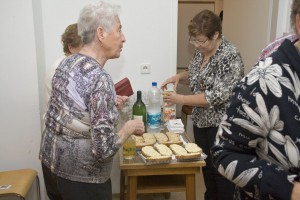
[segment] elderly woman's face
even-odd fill
[[[122,26],[120,21],[118,17],[115,24],[110,32],[106,32],[106,38],[104,43],[103,44],[107,53],[107,57],[110,59],[116,58],[120,57],[120,52],[121,52],[123,47],[123,43],[126,41],[125,37],[122,32]]]

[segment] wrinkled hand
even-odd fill
[[[173,76],[168,79],[164,82],[162,83],[161,88],[162,90],[166,89],[166,85],[170,83],[173,83],[174,85],[174,91],[176,91],[177,86],[180,80],[179,75],[174,75],[176,76]]]
[[[174,104],[182,104],[183,95],[179,94],[175,93],[177,92],[174,92],[170,93],[165,93],[167,94],[163,95],[163,99],[165,103],[166,106],[170,106]]]
[[[126,134],[126,136],[128,136],[132,134],[136,134],[139,135],[144,133],[145,131],[145,127],[143,121],[139,119],[133,119],[135,120],[130,120],[126,122],[122,128],[122,132],[123,130]]]
[[[299,200],[300,198],[300,182],[294,182],[294,185],[291,196],[291,200]]]
[[[117,107],[118,110],[122,110],[126,101],[128,100],[128,97],[126,96],[121,96],[117,95],[116,103]]]

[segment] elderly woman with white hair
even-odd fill
[[[48,196],[52,200],[88,200],[108,200],[112,199],[112,192],[110,176],[113,158],[127,138],[132,134],[142,134],[145,129],[143,122],[139,120],[130,120],[117,132],[115,131],[118,121],[118,108],[128,97],[117,97],[115,93],[114,84],[111,77],[103,68],[108,59],[119,58],[125,38],[122,32],[122,26],[118,14],[119,7],[105,2],[86,5],[81,11],[78,22],[78,31],[83,43],[81,51],[66,58],[59,65],[53,77],[52,84],[53,89],[47,110],[39,157],[41,161]]]

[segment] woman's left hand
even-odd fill
[[[122,110],[126,101],[128,100],[128,97],[126,96],[121,96],[117,95],[117,99],[116,102],[117,108],[118,110]]]

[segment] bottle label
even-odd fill
[[[161,114],[160,112],[158,113],[153,114],[151,113],[147,113],[147,118],[148,124],[150,128],[160,128],[161,124]]]
[[[143,121],[143,116],[141,115],[133,115],[133,119],[139,119]]]
[[[166,123],[170,120],[172,119],[176,119],[176,106],[172,106],[168,107],[164,107],[163,112],[163,119],[164,123]]]

